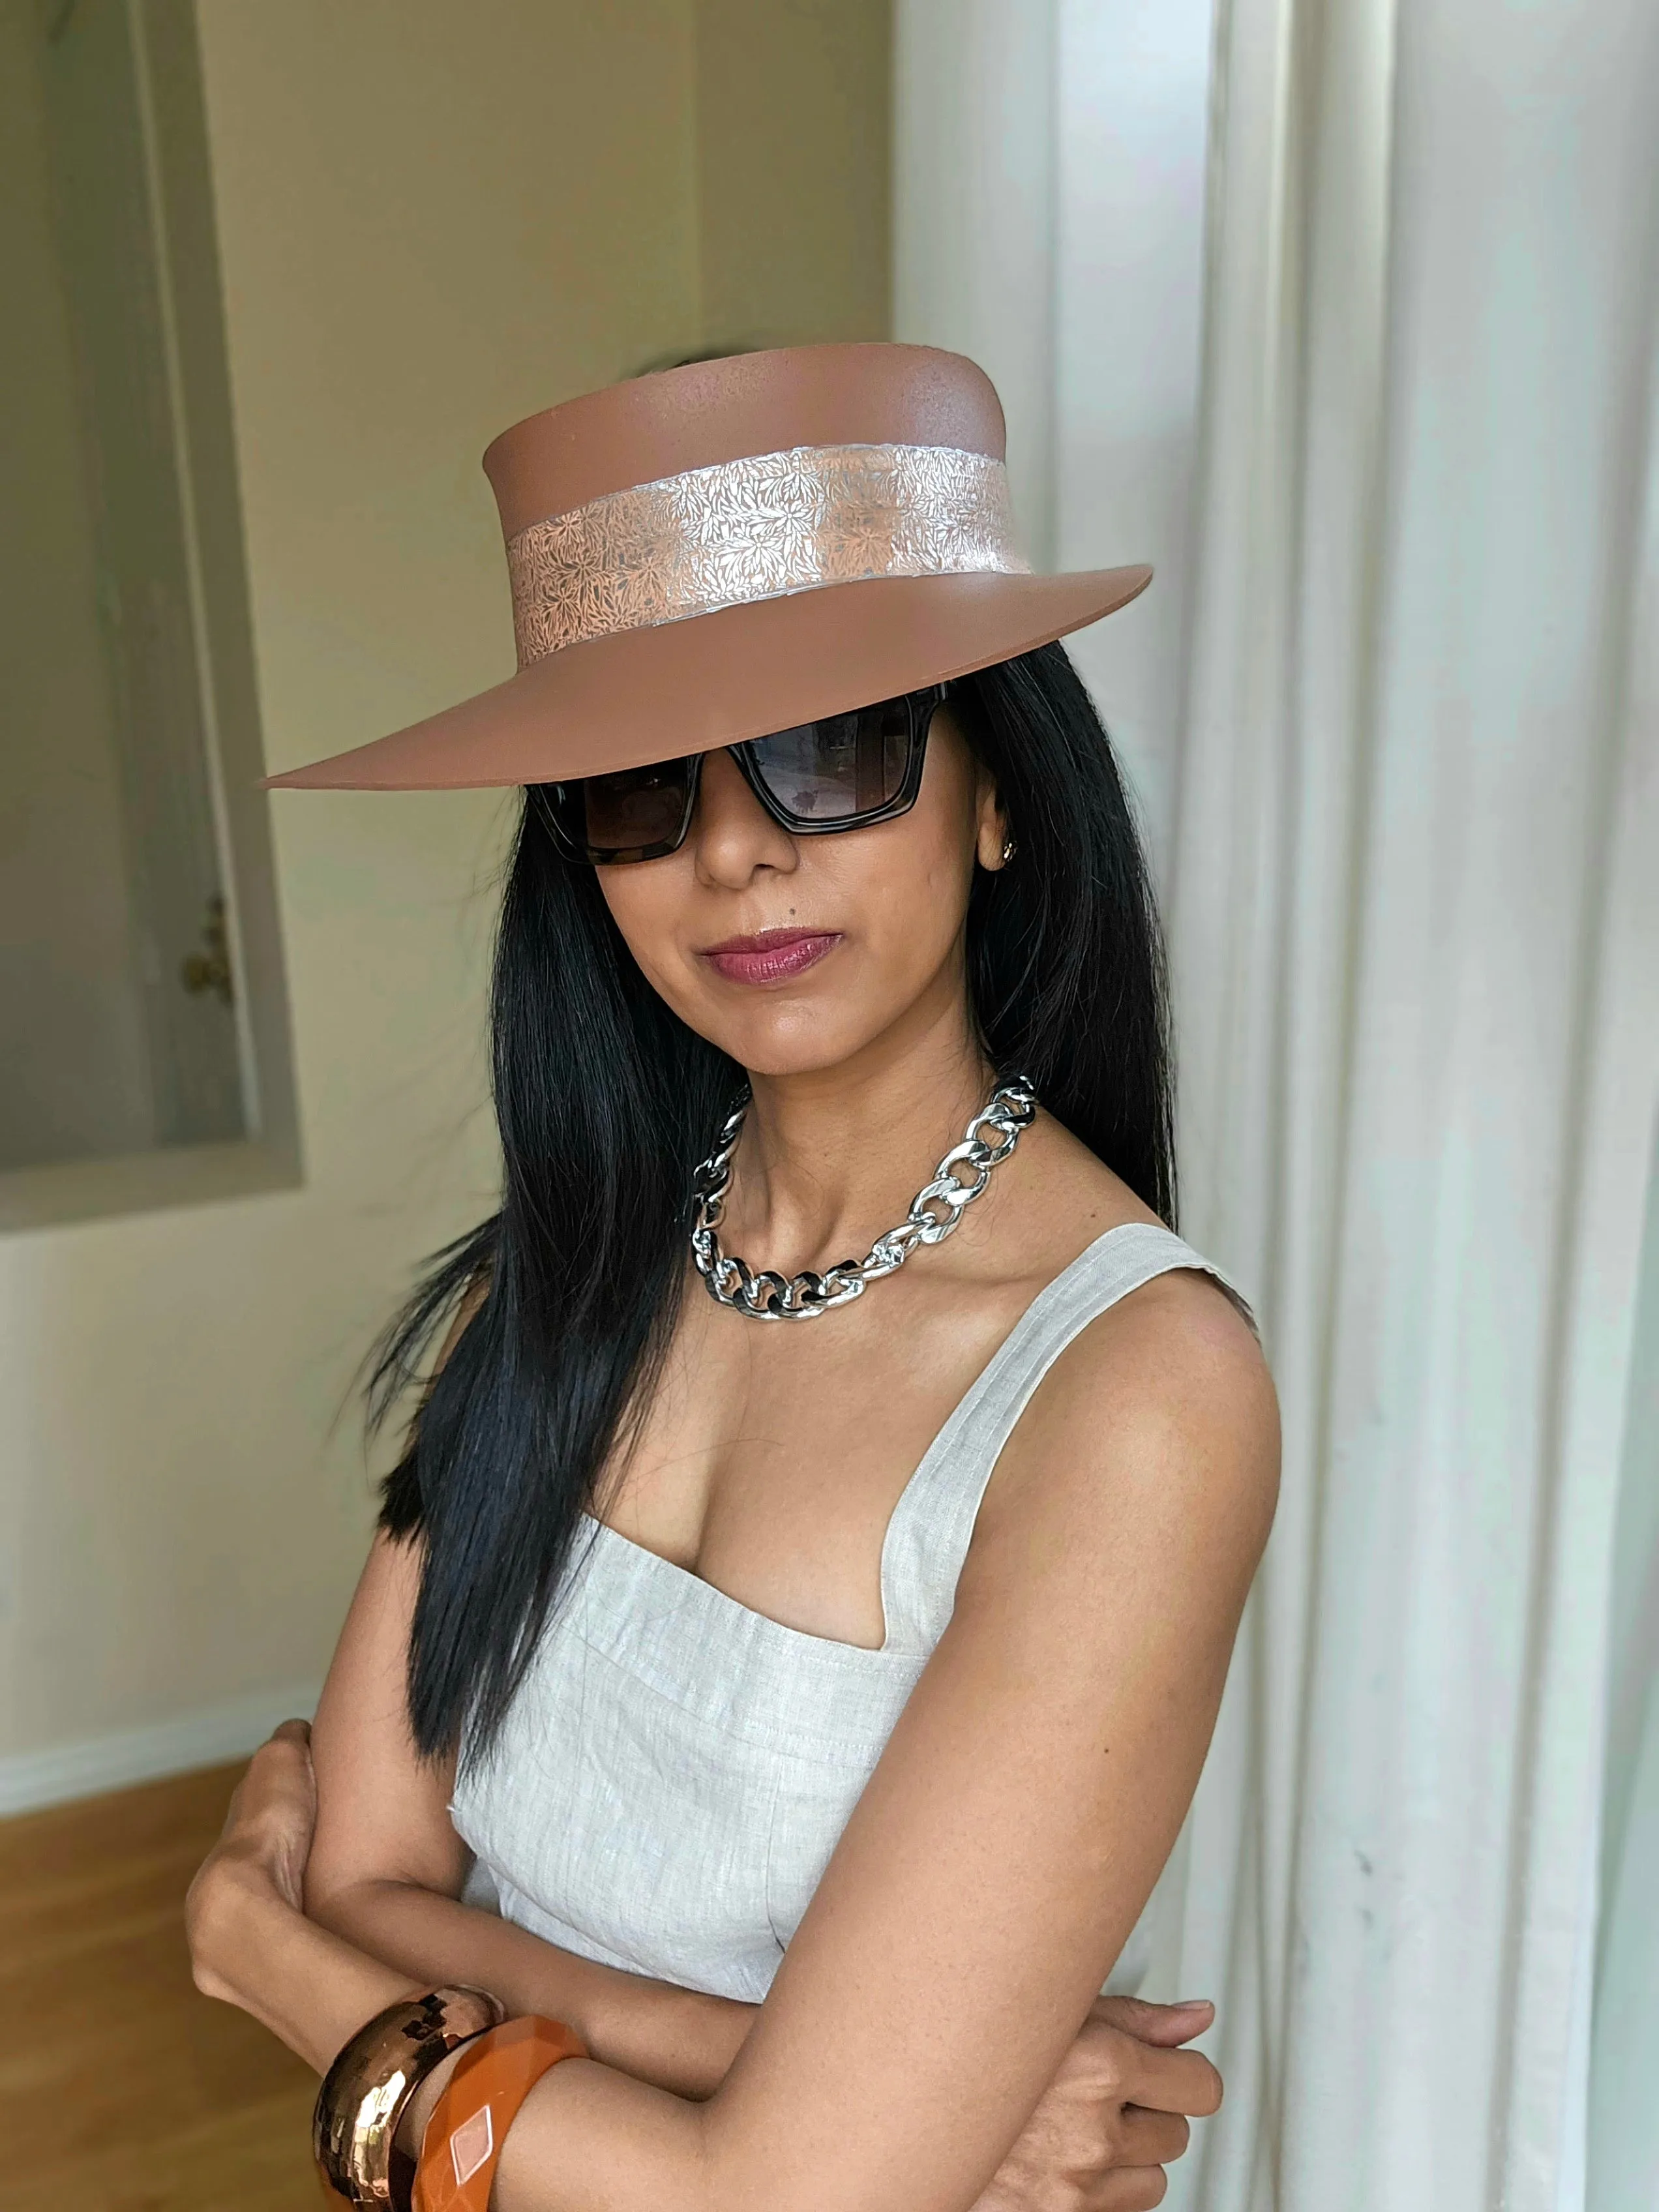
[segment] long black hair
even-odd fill
[[[690,1179],[743,1079],[741,1069],[678,1018],[643,978],[609,914],[594,870],[561,859],[550,838],[544,793],[526,790],[501,915],[493,983],[493,1084],[505,1174],[500,1212],[442,1253],[376,1351],[368,1382],[371,1420],[378,1424],[420,1376],[436,1332],[459,1312],[475,1308],[422,1401],[384,1494],[381,1526],[397,1539],[421,1538],[425,1553],[409,1655],[409,1706],[415,1741],[424,1755],[483,1753],[495,1737],[550,1614],[600,1472],[644,1397],[672,1333],[685,1277]],[[991,1063],[1030,1078],[1043,1104],[1171,1226],[1176,1214],[1164,963],[1151,884],[1130,802],[1094,707],[1062,647],[1051,644],[954,683],[950,708],[968,744],[994,777],[1018,852],[1002,871],[975,872],[966,929],[971,1006]]]

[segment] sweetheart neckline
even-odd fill
[[[884,1630],[883,1643],[872,1646],[823,1636],[793,1626],[742,1602],[706,1577],[623,1534],[610,1523],[584,1510],[581,1518],[616,1545],[718,1601],[715,1609],[728,1607],[776,1633],[823,1650],[855,1653],[866,1659],[912,1658],[916,1655],[896,1650],[892,1643],[892,1607],[889,1601],[889,1575],[894,1533],[922,1478],[950,1443],[1048,1302],[1102,1247],[1127,1231],[1158,1229],[1162,1234],[1175,1237],[1164,1225],[1133,1221],[1116,1224],[1101,1233],[1035,1294],[945,1417],[895,1499],[884,1531],[879,1567]]]

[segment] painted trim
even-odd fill
[[[321,1687],[315,1680],[261,1690],[174,1719],[43,1749],[0,1757],[0,1818],[234,1759],[252,1751],[283,1718],[312,1717]]]

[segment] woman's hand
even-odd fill
[[[1127,1997],[1098,1998],[1060,2069],[975,2212],[1144,2212],[1161,2203],[1168,2184],[1163,2167],[1185,2153],[1189,2134],[1187,2115],[1206,2116],[1218,2108],[1223,2090],[1219,2075],[1206,2057],[1178,2048],[1209,2027],[1214,2009],[1207,2002],[1167,2007]]]
[[[197,1987],[252,2014],[321,2073],[349,2036],[386,2006],[416,1991],[420,1984],[308,1921],[301,1908],[302,1882],[315,1820],[315,1795],[307,1724],[285,1722],[258,1752],[233,1796],[221,1838],[198,1871],[186,1899],[186,1928]]]
[[[301,1913],[305,1869],[316,1821],[316,1791],[311,1757],[309,1725],[301,1720],[283,1722],[254,1755],[231,1798],[220,1839],[197,1873],[185,1899],[186,1928],[197,1984],[205,1993],[234,2003],[240,2001],[224,1950],[236,1917],[235,1907],[252,1897],[277,1902]]]

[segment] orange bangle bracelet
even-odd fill
[[[413,2212],[488,2212],[495,2166],[508,2130],[531,2089],[550,2068],[564,2058],[589,2055],[580,2039],[563,2023],[527,2015],[492,2028],[467,2044],[425,2128],[412,2196]]]

